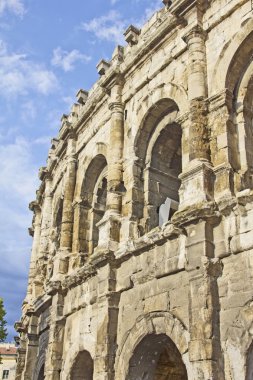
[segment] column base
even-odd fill
[[[68,272],[69,260],[69,256],[70,254],[68,249],[60,249],[56,254],[54,258],[53,273],[52,277],[51,277],[50,281],[57,281],[64,275]]]
[[[101,253],[99,252],[112,251],[116,251],[119,245],[120,229],[121,222],[120,221],[120,216],[117,214],[113,214],[105,213],[104,217],[102,219],[97,225],[99,229],[99,239],[97,247],[93,250],[95,255]]]
[[[180,176],[182,183],[179,192],[180,199],[179,212],[190,207],[192,207],[197,204],[202,204],[205,202],[209,202],[213,200],[213,188],[214,180],[213,169],[209,161],[205,160],[196,160],[191,161],[189,165],[186,169]]]

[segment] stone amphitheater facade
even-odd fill
[[[125,31],[126,47],[116,46],[110,61],[102,60],[97,67],[100,78],[89,92],[80,90],[69,115],[63,115],[58,138],[53,138],[46,165],[40,171],[41,184],[30,207],[34,214],[32,226],[33,243],[27,295],[22,308],[22,316],[16,327],[21,336],[16,380],[253,380],[253,105],[253,21],[252,2],[247,0],[164,0],[160,8],[141,30],[132,25]]]

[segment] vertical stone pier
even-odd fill
[[[72,247],[74,212],[73,203],[76,180],[76,160],[75,153],[76,139],[74,134],[71,130],[69,135],[68,140],[66,156],[66,171],[64,177],[64,192],[63,209],[61,226],[60,245],[59,251],[55,257],[54,268],[54,277],[55,279],[68,271],[69,260],[71,260],[71,253]]]
[[[114,74],[110,82],[107,85],[107,90],[110,91],[109,106],[111,113],[110,130],[110,134],[108,152],[108,177],[107,198],[106,211],[104,216],[98,224],[99,230],[99,239],[98,246],[95,250],[96,253],[103,249],[108,250],[115,250],[118,246],[120,235],[120,217],[122,205],[122,193],[124,192],[122,159],[124,139],[124,111],[122,101],[122,93],[123,81],[121,75],[117,73]]]

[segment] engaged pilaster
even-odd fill
[[[67,164],[64,182],[65,183],[64,190],[63,210],[62,217],[61,229],[60,244],[60,250],[58,255],[56,256],[54,264],[54,276],[57,276],[59,274],[65,274],[68,270],[68,266],[69,256],[72,249],[73,223],[74,216],[73,201],[76,179],[76,164],[77,162],[75,154],[76,152],[76,140],[75,135],[71,133],[68,140],[67,153]]]
[[[75,269],[76,267],[80,267],[84,264],[85,258],[89,249],[88,243],[87,234],[90,229],[89,217],[88,215],[90,209],[84,201],[80,199],[73,202],[74,214],[73,229],[72,254],[70,260],[71,261],[70,265],[70,269]]]
[[[99,231],[99,240],[97,249],[98,251],[102,248],[112,250],[116,249],[119,241],[120,229],[120,217],[122,205],[122,193],[124,192],[124,188],[122,170],[122,159],[124,139],[124,108],[122,102],[122,92],[123,82],[122,77],[117,73],[109,85],[110,91],[110,99],[109,108],[111,112],[111,124],[108,163],[108,176],[107,199],[106,212],[102,220],[98,223]]]
[[[190,330],[189,357],[192,364],[196,371],[198,380],[213,379],[224,380],[223,365],[223,359],[220,344],[219,317],[219,301],[217,278],[222,275],[222,264],[219,260],[214,258],[213,231],[212,221],[207,220],[203,220],[195,224],[187,226],[187,263],[186,267],[189,277],[189,322]]]
[[[46,354],[45,369],[45,380],[59,380],[61,376],[63,344],[64,334],[65,320],[62,316],[62,312],[64,300],[62,293],[58,293],[53,296],[51,310],[51,320],[49,334],[49,339],[48,346]]]
[[[28,288],[27,292],[26,301],[30,304],[33,300],[36,294],[34,288],[34,280],[36,276],[36,262],[38,257],[39,251],[40,242],[41,224],[41,210],[40,206],[37,201],[34,201],[29,204],[29,209],[34,212],[34,216],[32,226],[32,232],[33,240],[31,256],[30,265],[30,269],[28,283]]]
[[[45,181],[44,196],[42,207],[42,218],[40,230],[40,234],[39,247],[38,254],[36,258],[36,277],[34,281],[34,296],[35,298],[42,294],[44,285],[46,278],[46,274],[47,262],[49,251],[49,243],[50,233],[52,214],[52,179],[50,173],[44,168],[40,174],[40,178]]]
[[[31,379],[33,378],[33,374],[37,359],[38,348],[39,338],[37,333],[38,323],[38,317],[34,315],[33,314],[30,318],[29,323],[27,337],[27,345],[26,354],[25,365],[22,379],[26,380],[27,379]]]
[[[180,210],[196,204],[212,200],[213,196],[213,183],[212,166],[210,162],[209,130],[208,127],[206,95],[207,95],[206,72],[205,33],[200,25],[196,25],[185,35],[184,39],[187,44],[189,57],[188,68],[188,97],[190,102],[189,119],[190,117],[189,138],[189,163],[181,175],[182,184],[180,190]]]
[[[234,172],[234,168],[239,171],[238,155],[236,154],[237,148],[237,140],[235,127],[231,115],[233,96],[234,95],[227,90],[226,90],[210,98],[209,99],[209,122],[211,133],[211,155],[214,168],[215,177],[214,190],[214,196],[216,201],[223,201],[221,200],[229,201],[234,192],[234,188],[239,186],[239,180]]]

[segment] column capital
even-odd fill
[[[196,37],[200,37],[204,40],[206,39],[207,35],[207,34],[199,24],[198,24],[194,26],[182,37],[184,41],[185,41],[188,45],[191,40],[191,39]]]
[[[110,102],[109,105],[109,110],[112,112],[123,113],[124,107],[122,103],[123,102],[115,101],[114,102]]]

